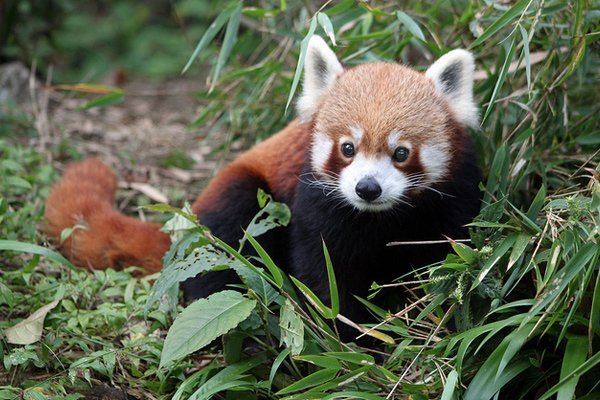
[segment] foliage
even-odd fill
[[[0,342],[4,365],[13,378],[0,394],[59,398],[69,388],[105,381],[159,395],[198,399],[220,394],[224,398],[438,398],[446,399],[537,398],[592,398],[599,391],[600,335],[600,218],[598,80],[597,3],[581,1],[519,1],[508,3],[461,1],[434,3],[408,2],[403,10],[392,4],[343,1],[320,8],[309,2],[248,5],[232,1],[215,19],[219,22],[199,36],[198,56],[204,61],[212,59],[211,92],[201,95],[210,102],[195,123],[212,128],[227,125],[233,134],[262,138],[286,123],[284,108],[300,78],[293,70],[302,58],[301,41],[307,33],[334,34],[337,52],[347,65],[380,59],[401,61],[422,68],[449,49],[465,46],[475,53],[478,67],[476,93],[482,101],[482,129],[472,134],[487,178],[482,186],[483,202],[481,213],[471,225],[471,244],[452,243],[454,251],[442,262],[392,284],[415,295],[406,310],[383,310],[362,300],[382,322],[366,330],[377,343],[373,350],[339,341],[328,320],[344,323],[334,306],[327,308],[300,282],[289,279],[260,247],[261,221],[269,221],[270,227],[288,221],[283,207],[260,195],[263,212],[245,241],[258,255],[249,259],[211,235],[184,211],[176,212],[189,223],[170,225],[181,228],[155,284],[131,276],[132,271],[76,272],[36,256],[19,258],[19,268],[0,272],[0,311],[3,330],[57,299],[61,303],[47,315],[42,340],[25,346]],[[1,227],[3,237],[29,242],[38,240],[25,221],[33,221],[41,215],[41,201],[50,179],[34,172],[44,168],[33,152],[0,144],[5,167],[13,171],[35,189],[20,189],[13,179],[0,182],[4,201],[23,218]],[[175,305],[177,282],[203,271],[230,268],[243,280],[235,292],[229,291],[182,308]],[[190,333],[187,321],[213,302],[243,308],[238,314],[224,312],[213,321],[219,328]],[[55,374],[37,380],[26,380],[27,373],[45,368]],[[168,347],[163,334],[169,327],[169,341],[193,340],[186,346]],[[331,294],[335,299],[335,277],[330,273]],[[11,219],[13,214],[3,211],[0,218]],[[305,307],[298,306],[302,298],[310,299]]]

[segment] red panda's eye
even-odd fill
[[[395,149],[392,159],[397,162],[401,162],[405,161],[408,157],[409,153],[409,151],[406,147],[400,146]]]
[[[341,150],[344,156],[349,157],[350,157],[354,156],[355,152],[354,146],[352,143],[348,142],[344,142],[341,146]]]

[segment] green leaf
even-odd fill
[[[293,359],[310,363],[319,367],[327,369],[335,369],[339,370],[342,368],[341,365],[337,359],[330,356],[324,355],[307,355],[303,356],[297,356]]]
[[[525,251],[530,240],[531,240],[531,236],[528,234],[518,234],[515,241],[513,248],[510,255],[507,267],[507,271],[511,269]]]
[[[516,46],[516,36],[514,36],[512,41],[510,45],[502,66],[499,72],[498,77],[491,96],[488,105],[481,123],[483,125],[490,113],[493,108],[496,99],[509,71],[509,67],[513,59]]]
[[[43,256],[53,261],[66,266],[72,270],[76,270],[76,267],[68,260],[61,255],[44,247],[29,243],[25,243],[16,241],[6,240],[0,240],[0,250],[9,251],[14,251],[23,253],[36,254]]]
[[[315,372],[307,376],[279,391],[276,395],[282,395],[307,389],[314,386],[324,383],[334,378],[339,370],[324,369]]]
[[[203,35],[182,71],[182,73],[185,73],[196,59],[204,48],[210,43],[225,24],[229,19],[232,13],[240,6],[238,2],[232,4],[223,10],[211,24]]]
[[[375,359],[371,355],[363,353],[343,352],[326,352],[325,355],[329,356],[348,362],[359,365],[375,365]]]
[[[287,298],[280,312],[280,320],[279,324],[281,337],[280,344],[285,344],[287,349],[289,349],[291,354],[295,356],[300,354],[304,346],[304,324],[299,314],[295,310],[293,305]]]
[[[149,310],[150,306],[160,299],[170,288],[179,283],[195,276],[202,272],[209,271],[217,267],[224,266],[231,266],[238,261],[228,258],[226,253],[217,249],[212,244],[193,249],[189,255],[182,259],[177,259],[163,268],[161,274],[153,286],[147,299],[145,309]],[[202,280],[202,277],[197,278]]]
[[[464,244],[459,242],[451,241],[450,243],[453,249],[459,257],[469,265],[474,265],[478,258],[478,252],[475,250]]]
[[[596,274],[596,281],[594,289],[593,296],[591,311],[590,316],[590,331],[599,336],[600,336],[600,274]]]
[[[256,305],[256,301],[245,298],[238,292],[226,290],[214,294],[205,299],[198,300],[186,307],[176,319],[168,332],[161,355],[160,367],[164,366],[175,360],[182,358],[189,354],[202,348],[218,337],[228,332],[248,317]]]
[[[242,2],[239,2],[236,7],[232,12],[227,25],[223,41],[216,65],[213,72],[211,84],[209,91],[212,91],[230,54],[237,37],[242,11]]]
[[[469,47],[471,49],[478,46],[505,26],[516,18],[521,15],[526,11],[526,7],[530,4],[530,0],[520,0],[513,5],[510,9],[492,23]]]
[[[567,337],[567,343],[563,358],[560,374],[560,379],[559,383],[563,383],[557,394],[556,400],[570,400],[574,398],[575,391],[580,375],[576,375],[570,379],[566,379],[576,368],[584,363],[587,357],[588,347],[588,338],[585,336],[580,336],[575,335]]]
[[[243,374],[253,368],[265,362],[266,358],[265,353],[261,353],[251,358],[237,363],[229,366],[228,366],[209,379],[195,392],[190,396],[188,400],[203,400],[211,398],[212,396],[220,391],[227,389],[226,384],[232,381],[238,381],[246,375]]]
[[[517,234],[513,233],[505,238],[500,244],[493,252],[489,259],[485,262],[480,272],[477,277],[474,281],[471,287],[471,290],[475,288],[482,282],[485,277],[497,263],[508,251],[514,244],[517,238]]]
[[[336,45],[335,35],[334,33],[333,26],[329,18],[326,14],[322,12],[318,12],[316,16],[317,18],[318,23],[320,24],[323,29],[325,33],[330,39],[333,45]]]
[[[80,107],[78,108],[81,110],[86,110],[91,108],[105,106],[122,103],[125,99],[125,94],[121,91],[115,92],[106,94],[88,102]]]
[[[342,392],[331,394],[323,398],[323,400],[342,399],[351,399],[372,400],[385,400],[385,398],[377,395],[371,394],[364,392],[350,391]]]
[[[286,348],[279,354],[278,355],[273,362],[269,375],[269,382],[270,386],[271,386],[276,374],[276,373],[280,366],[284,361],[290,354],[291,352],[289,348]]]
[[[307,34],[304,38],[301,43],[299,56],[290,91],[286,105],[285,110],[286,114],[293,98],[298,85],[303,68],[307,51],[308,44],[310,40],[316,29],[317,23],[317,18],[312,18],[309,29]]]
[[[281,288],[283,284],[283,278],[282,274],[280,270],[271,258],[260,244],[246,231],[245,236],[255,250],[262,261],[271,274],[272,277],[278,288]]]
[[[526,340],[529,332],[530,325],[516,330],[507,335],[500,344],[485,361],[467,388],[464,399],[467,400],[489,400],[499,391],[512,379],[530,366],[529,362],[524,360],[512,361],[512,359],[522,347]]]
[[[451,400],[455,398],[455,394],[456,386],[458,382],[458,372],[454,369],[448,374],[442,395],[440,400]]]
[[[594,367],[600,363],[600,352],[597,352],[593,355],[586,361],[574,370],[557,384],[551,388],[537,400],[545,400],[549,398],[554,394],[558,392],[563,385],[570,382],[571,379],[576,377],[581,376]]]
[[[528,91],[532,92],[531,91],[532,86],[531,85],[531,68],[529,48],[529,36],[527,32],[523,26],[519,24],[518,26],[520,30],[523,42],[523,55],[525,62],[527,85]]]
[[[322,246],[325,259],[326,266],[328,277],[329,289],[330,293],[331,309],[331,313],[333,319],[338,315],[339,311],[339,297],[337,284],[335,274],[329,253],[325,243],[322,238]]]
[[[289,277],[296,286],[297,286],[307,299],[323,317],[329,319],[333,319],[332,313],[330,309],[324,305],[322,301],[304,284],[292,276]]]
[[[416,22],[407,14],[401,11],[396,11],[396,16],[399,21],[406,27],[411,34],[421,40],[425,41],[424,35],[422,31]]]
[[[7,177],[3,177],[4,181],[7,185],[24,189],[32,189],[32,187],[30,183],[26,180],[20,177],[16,176],[9,176]]]

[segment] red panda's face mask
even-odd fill
[[[335,197],[362,211],[384,211],[403,203],[411,203],[421,190],[435,190],[435,184],[443,181],[450,174],[453,157],[460,153],[455,147],[456,126],[475,126],[477,122],[477,111],[472,95],[472,78],[474,67],[472,56],[464,50],[455,50],[442,57],[423,74],[397,64],[375,63],[361,65],[345,71],[334,54],[320,37],[314,36],[309,43],[306,59],[304,89],[298,103],[298,112],[301,120],[314,122],[311,162],[313,171],[313,185],[322,189],[326,195]]]

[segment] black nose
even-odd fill
[[[381,187],[375,179],[371,177],[367,177],[360,180],[356,185],[355,190],[358,196],[363,199],[368,201],[372,201],[376,199],[381,195],[382,191]]]

